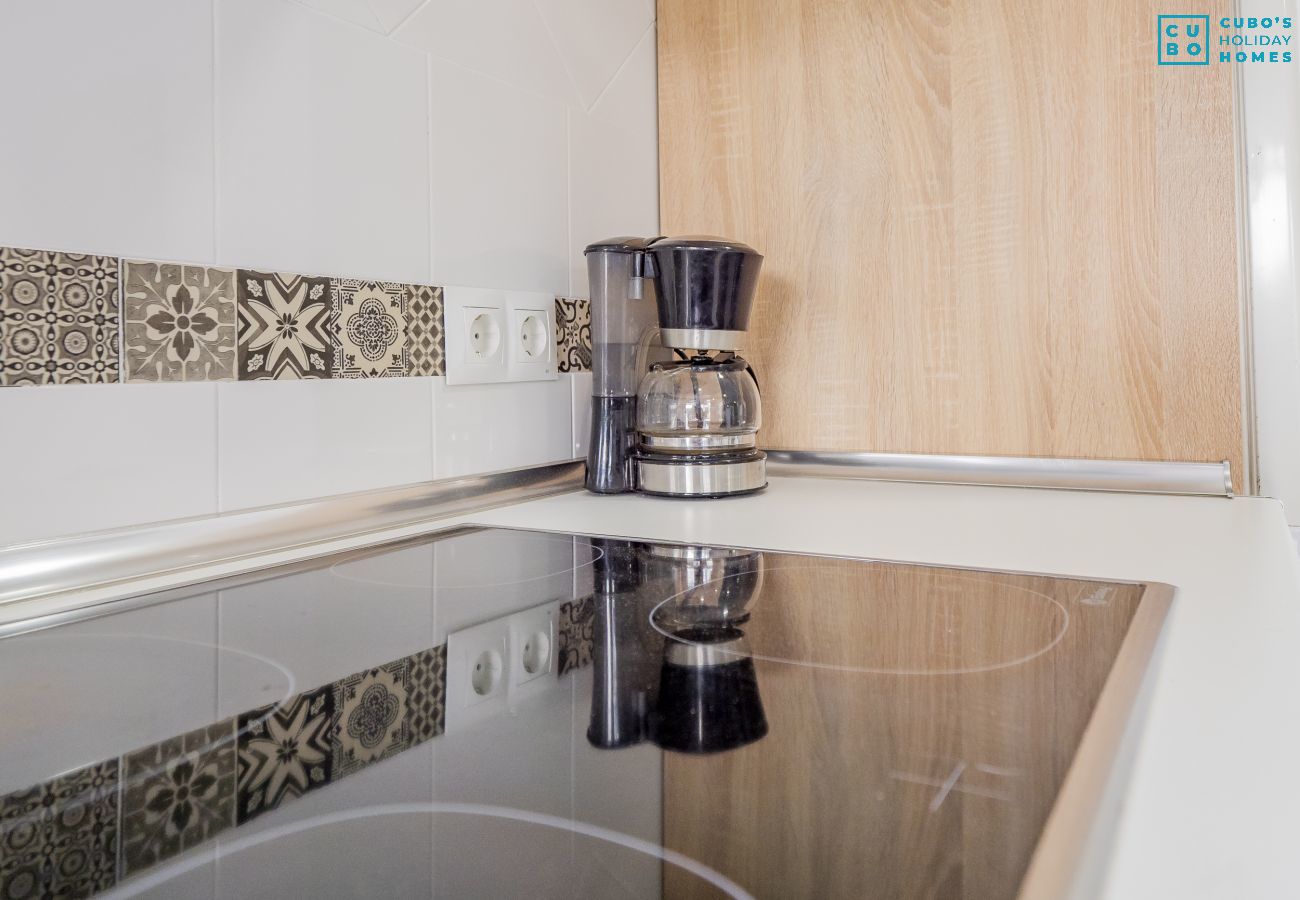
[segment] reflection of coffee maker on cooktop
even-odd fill
[[[698,754],[722,752],[758,741],[769,732],[755,670],[742,629],[762,585],[762,553],[703,547],[652,545],[596,539],[604,554],[596,561],[594,602],[595,626],[593,697],[588,739],[593,746],[609,749],[631,746],[649,739],[664,750]]]
[[[765,454],[756,448],[761,413],[758,385],[751,366],[735,352],[743,348],[762,256],[742,243],[716,238],[686,237],[678,238],[612,238],[586,247],[592,307],[593,393],[587,488],[598,493],[642,492],[675,497],[717,497],[755,492],[766,485]]]

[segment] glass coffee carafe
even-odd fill
[[[758,386],[748,362],[729,353],[715,357],[700,355],[683,360],[653,364],[640,383],[637,406],[637,425],[641,448],[646,451],[670,454],[693,454],[754,448],[761,423],[761,407]]]

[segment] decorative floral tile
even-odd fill
[[[333,756],[330,740],[335,718],[333,685],[297,695],[280,705],[261,708],[238,716],[238,768],[236,796],[236,821],[240,824],[279,806],[286,801],[329,783],[332,779]]]
[[[229,719],[126,755],[123,759],[122,838],[123,844],[122,877],[136,873],[206,841],[235,824],[235,774],[236,766],[235,721]]]
[[[446,664],[447,648],[446,643],[410,657],[409,682],[410,688],[409,699],[410,742],[412,746],[442,734],[445,728],[446,686]]]
[[[333,779],[337,779],[379,760],[407,749],[411,745],[409,707],[409,677],[411,657],[406,658],[351,676],[334,684],[334,706],[338,713],[333,732]]]
[[[107,889],[115,884],[118,843],[118,761],[113,760],[80,769],[29,789],[0,798],[0,898],[84,897]]]
[[[408,344],[409,360],[408,374],[416,376],[445,375],[445,343],[443,325],[443,288],[411,284],[408,309],[410,332]]]
[[[111,257],[7,248],[0,248],[0,385],[94,383],[108,383],[118,381],[119,361],[118,259]]]
[[[238,379],[243,380],[329,378],[333,353],[329,278],[268,273],[239,269],[237,274],[238,324]]]
[[[346,378],[399,377],[408,373],[410,329],[408,318],[409,287],[401,284],[335,278],[331,283],[331,299],[334,337],[333,376]]]
[[[236,281],[233,269],[137,261],[123,261],[125,356],[126,381],[153,382],[233,380],[236,374]]]
[[[592,364],[592,340],[590,300],[584,299],[556,297],[555,312],[558,372],[589,371]]]
[[[588,597],[563,603],[560,607],[557,629],[557,640],[559,657],[558,668],[559,676],[591,664],[594,641],[594,597]]]

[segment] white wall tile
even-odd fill
[[[657,145],[657,79],[656,28],[650,27],[643,30],[635,47],[596,103],[589,111],[593,116],[619,126],[639,139]],[[636,177],[649,177],[657,182],[657,170],[635,170]]]
[[[423,0],[364,0],[380,21],[382,28],[385,33],[391,32],[423,5]]]
[[[547,27],[531,0],[436,0],[426,4],[392,33],[394,38],[430,52],[435,56],[508,84],[531,95],[542,95],[564,103],[580,103],[579,96]]]
[[[573,414],[573,438],[574,456],[578,458],[585,457],[588,451],[590,437],[592,372],[580,372],[572,374]]]
[[[468,385],[448,386],[443,377],[432,378],[435,427],[435,477],[444,478],[572,459],[572,401],[571,376],[563,373],[556,381],[492,385]]]
[[[570,292],[576,296],[586,296],[589,290],[583,248],[593,241],[618,235],[657,235],[659,226],[657,156],[653,118],[648,119],[640,130],[635,132],[572,109],[569,114],[571,159],[570,164]]]
[[[218,389],[220,506],[223,511],[427,481],[433,477],[431,378],[223,383]]]
[[[310,273],[425,282],[429,275],[427,77],[424,55],[286,0],[219,0],[217,59],[219,251],[224,263]]]
[[[562,59],[574,82],[584,107],[590,110],[655,18],[654,0],[536,0],[537,8],[554,38]]]
[[[0,245],[208,261],[213,251],[212,43],[210,2],[164,0],[52,3],[42,0],[14,0],[0,4],[0,32],[6,43],[0,58],[0,82],[8,86],[4,100],[4,139],[0,141],[0,172],[6,173],[0,212]]]
[[[382,33],[387,31],[376,14],[371,8],[367,0],[293,0],[322,13],[376,32]]]
[[[0,450],[0,546],[94,530],[209,513],[216,511],[216,386],[212,384],[118,385],[16,387],[0,389],[0,430],[7,436]]]
[[[433,147],[433,275],[438,283],[565,293],[568,283],[568,248],[564,237],[569,216],[565,187],[567,157],[564,107],[437,59],[431,61],[432,115],[437,137]]]

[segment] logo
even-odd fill
[[[1210,20],[1208,15],[1162,15],[1157,17],[1158,43],[1158,66],[1208,66],[1210,61],[1208,49]]]

